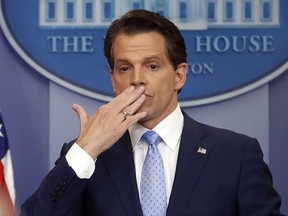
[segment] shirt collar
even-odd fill
[[[157,125],[153,128],[153,131],[157,132],[161,137],[163,140],[172,151],[175,149],[180,139],[183,127],[184,122],[184,118],[180,108],[179,103],[175,110]],[[141,137],[148,129],[144,127],[137,123],[133,124],[128,130],[130,135],[133,151],[134,149],[138,143]]]

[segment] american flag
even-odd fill
[[[6,134],[4,125],[1,114],[0,112],[0,160],[1,158],[0,165],[0,215],[10,216],[11,215],[15,215],[14,207],[15,201],[15,193],[14,182],[13,173],[12,162],[9,148],[8,144],[8,140]]]

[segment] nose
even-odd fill
[[[145,85],[147,82],[145,72],[143,69],[139,68],[138,69],[134,69],[133,72],[134,73],[131,73],[130,81],[130,85],[138,86],[141,85]]]

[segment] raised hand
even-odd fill
[[[99,154],[111,147],[125,132],[130,126],[146,116],[146,112],[135,113],[144,102],[145,100],[144,87],[140,86],[136,88],[135,86],[130,86],[109,103],[102,106],[89,118],[87,114],[83,107],[77,104],[73,104],[72,108],[77,114],[79,118],[80,122],[80,134],[76,142],[82,148],[95,160]]]

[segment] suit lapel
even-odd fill
[[[211,146],[203,141],[206,134],[202,129],[199,123],[196,122],[184,113],[184,126],[180,146],[176,170],[174,182],[167,211],[167,216],[181,215],[200,176],[203,168],[211,150]],[[141,206],[137,187],[134,163],[131,141],[127,131],[122,138],[111,148],[102,155],[105,164],[110,174],[116,189],[122,201],[124,207],[128,215],[142,216]],[[200,146],[206,150],[206,154],[202,153],[196,153]]]
[[[196,122],[189,117],[184,113],[184,126],[182,134],[179,152],[174,182],[167,211],[167,216],[181,215],[189,199],[190,195],[195,187],[200,175],[203,168],[211,150],[211,148],[209,144],[203,142],[202,139],[205,135],[204,130],[201,129],[200,124]],[[200,152],[196,153],[200,147],[204,148]]]
[[[110,174],[116,189],[123,203],[125,210],[127,211],[127,215],[142,215],[141,204],[140,205],[139,195],[137,187],[135,171],[133,155],[131,142],[130,137],[127,131],[122,138],[111,148],[103,154],[103,159],[105,163]]]

